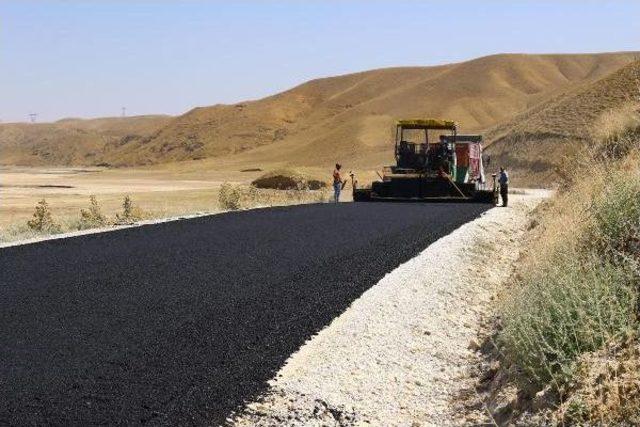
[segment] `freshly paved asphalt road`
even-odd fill
[[[0,249],[0,424],[91,425],[95,424],[216,425],[245,400],[256,396],[292,353],[387,273],[435,241],[487,209],[487,204],[343,204],[311,205],[240,212]]]

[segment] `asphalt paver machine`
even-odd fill
[[[352,174],[353,194],[354,201],[471,201],[497,204],[497,187],[494,174],[490,182],[486,182],[482,160],[482,135],[458,135],[455,121],[435,119],[421,119],[399,120],[396,125],[394,153],[396,164],[384,168],[379,180],[374,182],[369,186],[360,186]]]

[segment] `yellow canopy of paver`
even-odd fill
[[[398,120],[397,125],[405,129],[456,129],[456,124],[454,121],[448,120],[429,118],[423,119],[414,119]]]

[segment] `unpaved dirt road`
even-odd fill
[[[235,408],[259,395],[289,356],[391,270],[421,252],[428,245],[484,212],[490,206],[467,204],[344,204],[309,205],[239,212],[0,249],[0,424],[129,424],[149,422],[155,425],[219,424]]]

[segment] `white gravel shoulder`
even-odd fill
[[[508,278],[521,249],[521,237],[525,230],[529,212],[550,192],[529,190],[524,194],[512,195],[510,207],[493,209],[435,242],[414,258],[398,267],[360,297],[341,315],[294,354],[271,382],[269,392],[247,405],[240,415],[227,421],[237,426],[272,426],[279,425],[302,426],[361,425],[394,426],[458,425],[464,423],[464,416],[452,402],[460,391],[474,384],[468,373],[477,360],[474,343],[482,321],[491,309],[491,301],[497,290]]]

